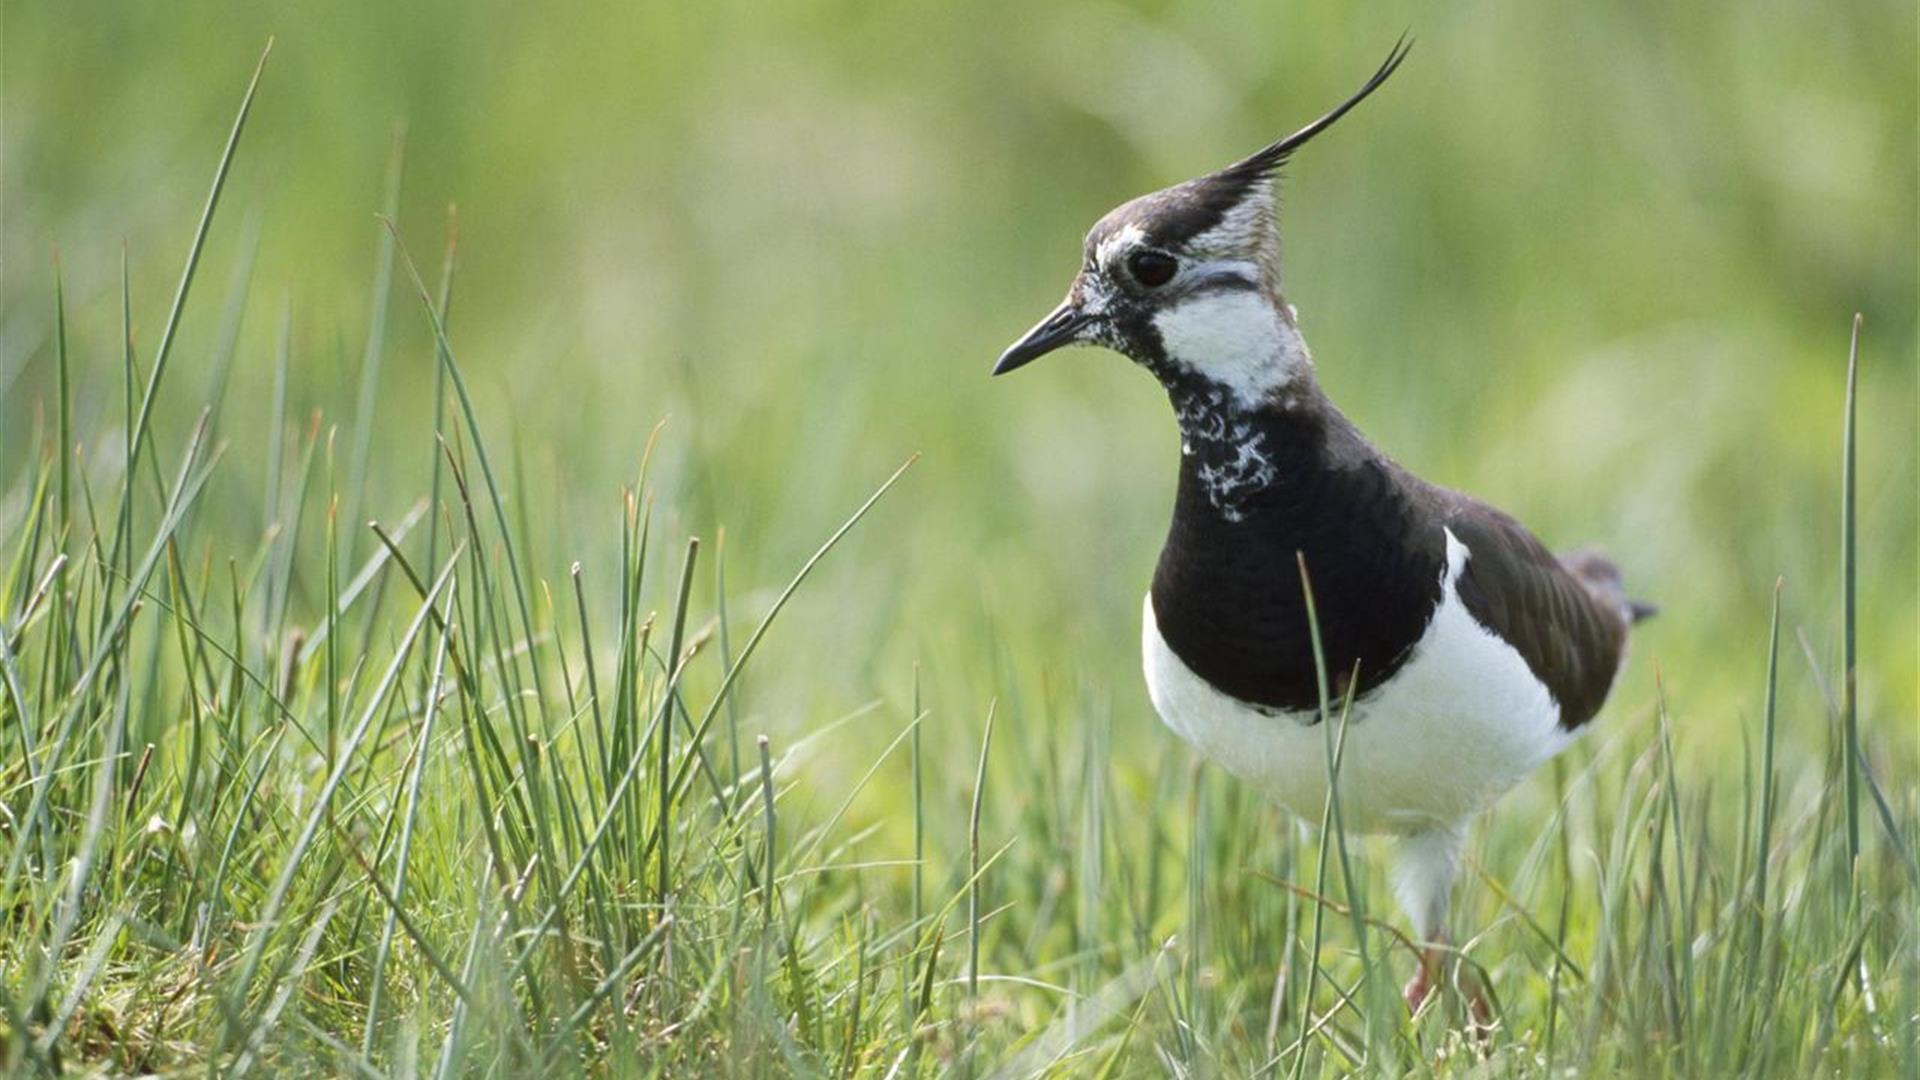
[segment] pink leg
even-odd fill
[[[1410,1011],[1417,1014],[1444,979],[1443,973],[1447,962],[1446,941],[1442,940],[1421,949],[1415,974],[1402,991]],[[1469,1027],[1483,1042],[1490,1038],[1494,1025],[1492,1009],[1479,978],[1472,974],[1463,972],[1459,983],[1469,1012]]]
[[[1428,946],[1420,949],[1419,962],[1414,975],[1404,988],[1403,994],[1410,1011],[1417,1013],[1439,984],[1443,950],[1436,946]]]

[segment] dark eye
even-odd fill
[[[1177,272],[1178,264],[1175,258],[1162,252],[1151,250],[1139,250],[1129,255],[1126,266],[1131,276],[1141,285],[1148,288],[1156,288],[1169,282]]]

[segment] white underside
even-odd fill
[[[1574,738],[1559,725],[1560,709],[1515,649],[1472,619],[1454,586],[1471,553],[1447,530],[1448,565],[1443,575],[1441,602],[1408,660],[1389,680],[1353,706],[1339,776],[1341,817],[1348,831],[1459,835],[1466,822],[1563,748]],[[1314,715],[1262,711],[1217,690],[1187,667],[1161,637],[1149,593],[1144,606],[1143,654],[1150,697],[1164,722],[1202,754],[1310,821],[1318,822],[1327,793],[1329,728],[1313,723]]]

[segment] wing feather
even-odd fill
[[[1622,602],[1596,581],[1590,583],[1510,516],[1475,500],[1459,495],[1446,523],[1470,553],[1457,585],[1462,600],[1475,619],[1513,645],[1560,706],[1562,726],[1574,730],[1597,714],[1611,687],[1623,657],[1630,618]]]

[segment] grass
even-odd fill
[[[1500,1027],[1484,1044],[1465,1034],[1457,995],[1409,1019],[1393,989],[1414,962],[1365,841],[1341,830],[1336,785],[1316,834],[1200,768],[1162,732],[1145,750],[1117,737],[1109,711],[1144,707],[1084,668],[1026,663],[1021,621],[957,630],[993,639],[992,655],[932,653],[875,678],[898,697],[825,709],[777,672],[782,657],[851,659],[853,611],[878,605],[832,570],[888,552],[859,538],[901,525],[877,510],[913,486],[912,459],[865,463],[865,488],[769,587],[730,588],[721,538],[705,546],[651,471],[655,428],[634,478],[599,520],[546,527],[573,495],[530,482],[520,433],[478,406],[460,360],[456,242],[430,289],[393,221],[401,158],[391,162],[373,308],[348,429],[290,417],[291,316],[280,319],[265,441],[223,440],[224,378],[198,399],[168,364],[261,75],[256,70],[222,153],[156,346],[145,354],[123,261],[117,357],[70,353],[65,284],[51,271],[53,422],[6,481],[0,605],[0,1008],[0,1058],[9,1073],[463,1075],[1540,1075],[1913,1075],[1920,1070],[1920,803],[1899,717],[1862,706],[1878,642],[1858,626],[1858,321],[1832,443],[1842,450],[1840,669],[1823,670],[1822,619],[1780,644],[1794,590],[1774,587],[1770,622],[1717,642],[1723,663],[1755,674],[1737,699],[1741,753],[1690,768],[1688,713],[1638,668],[1595,732],[1479,829],[1454,906],[1462,962],[1493,989]],[[394,269],[401,269],[435,374],[429,407],[374,416]],[[350,508],[396,504],[376,448],[410,445],[428,481],[395,519],[363,527]],[[1337,773],[1346,724],[1321,675],[1328,767]],[[1784,730],[1823,732],[1824,755],[1783,753]],[[245,300],[225,305],[216,341],[236,338]]]

